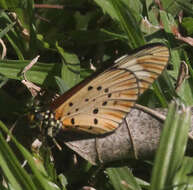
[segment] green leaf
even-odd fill
[[[128,167],[123,167],[121,168],[108,168],[106,171],[115,190],[141,190],[141,189],[136,180],[132,174]]]
[[[13,23],[8,24],[6,28],[3,29],[0,33],[0,38],[1,38],[11,30],[15,24],[15,22],[11,22]]]
[[[182,9],[182,8],[178,2],[179,1],[183,4],[184,3],[192,2],[190,0],[180,1],[182,0],[162,0],[161,3],[162,6],[164,10],[165,10],[169,13],[173,15],[173,17],[174,17],[179,14],[179,13]]]
[[[36,188],[32,181],[30,177],[26,172],[21,166],[14,154],[7,143],[3,137],[1,133],[0,134],[0,165],[5,175],[12,186],[19,190],[20,189],[33,189],[35,190]],[[0,126],[1,128],[5,128],[5,127],[2,122],[0,122]]]
[[[60,94],[62,94],[68,90],[69,88],[69,87],[64,81],[64,80],[59,77],[56,76],[55,79],[58,86],[60,90]]]
[[[0,8],[7,9],[11,9],[21,7],[23,6],[21,5],[26,3],[24,2],[27,2],[27,0],[23,0],[22,4],[21,2],[20,0],[1,0],[0,3]]]
[[[57,44],[56,45],[56,46],[58,50],[64,61],[62,68],[61,74],[62,78],[64,81],[67,87],[70,88],[72,87],[79,82],[80,82],[80,63],[78,58],[75,54],[67,52]]]
[[[193,18],[191,17],[185,17],[184,19],[183,17],[182,24],[181,22],[182,27],[186,30],[188,35],[192,35],[193,33]]]
[[[160,87],[158,82],[156,81],[155,81],[152,86],[153,86],[154,91],[160,102],[162,106],[163,107],[167,107],[168,104],[166,98],[165,98],[163,93]]]
[[[22,186],[20,187],[23,187],[18,189],[34,190],[38,189],[41,190],[57,190],[58,188],[57,186],[50,181],[48,179],[45,172],[42,174],[38,168],[36,166],[33,156],[18,142],[8,130],[4,124],[0,121],[0,126],[3,131],[9,135],[14,143],[29,165],[33,175],[34,179],[30,177],[30,175],[24,170],[12,151],[9,146],[0,133],[0,155],[2,156],[2,160],[4,160],[7,162],[0,162],[1,166],[3,169],[4,173],[7,177],[12,186],[17,185],[16,187]],[[46,171],[44,170],[40,169],[42,170],[41,171]],[[10,171],[8,169],[9,167]],[[34,181],[31,180],[33,179]]]
[[[130,9],[129,11],[128,6],[126,9],[123,3],[119,0],[110,0],[118,17],[123,30],[124,30],[127,35],[128,39],[128,44],[129,42],[130,47],[135,48],[139,47],[140,46],[145,44],[145,41],[141,32],[138,24],[136,24],[137,22],[135,18],[132,14],[134,12]]]
[[[127,36],[128,40],[128,45],[129,43],[130,47],[135,48],[145,44],[145,41],[141,32],[139,28],[139,24],[135,24],[140,22],[141,17],[139,15],[141,14],[134,8],[138,7],[138,11],[140,11],[141,10],[140,5],[141,5],[139,1],[136,1],[136,4],[132,3],[127,2],[129,1],[113,0],[103,1],[99,0],[95,0],[96,3],[102,8],[105,13],[107,12],[113,19],[119,21],[120,24],[123,30]]]
[[[159,22],[157,16],[159,11],[156,5],[155,6],[155,1],[153,0],[146,0],[145,3],[145,8],[147,13],[148,19],[150,23],[156,26],[159,26]]]
[[[172,76],[172,77],[176,79],[173,83],[175,83],[177,79],[181,62],[181,58],[183,55],[185,63],[186,64],[187,64],[191,77],[188,77],[190,78],[184,80],[179,89],[177,92],[178,97],[187,105],[193,105],[193,92],[192,81],[193,73],[191,63],[187,54],[187,52],[181,49],[176,49],[172,50],[171,51],[171,61],[170,61],[173,66],[173,70],[167,72]],[[185,92],[187,93],[184,93]]]
[[[160,10],[160,17],[164,27],[164,30],[168,33],[172,33],[172,29],[173,27],[177,27],[177,25],[175,21],[173,16],[171,14],[164,11]]]
[[[190,117],[191,113],[189,108],[184,109],[179,111],[179,107],[176,103],[172,103],[169,108],[168,115],[163,127],[163,130],[160,141],[160,145],[157,152],[151,180],[151,188],[149,189],[155,190],[155,189],[159,190],[163,189],[167,187],[171,187],[173,184],[172,182],[177,171],[180,167],[182,163],[187,143],[188,136],[188,132],[190,125]]]
[[[63,190],[66,190],[66,188],[65,188],[68,184],[66,177],[62,174],[61,173],[58,177],[60,181],[61,185],[62,183]]]
[[[191,1],[188,2],[188,1],[175,0],[176,4],[178,4],[180,8],[181,9],[185,11],[192,16],[193,16],[193,5]]]
[[[110,1],[106,0],[108,1],[100,0],[95,0],[95,1],[102,9],[105,15],[107,12],[111,17],[113,19],[119,20],[118,16],[114,8],[113,7],[113,6]]]
[[[29,61],[23,61],[5,60],[0,60],[0,74],[10,79],[22,80],[21,71],[31,62]],[[51,72],[54,66],[54,64],[49,64],[39,63],[37,62],[31,69],[26,72],[26,76],[29,81],[39,84],[43,84],[45,81],[47,77],[49,72]]]
[[[175,176],[173,181],[173,185],[177,186],[176,187],[175,190],[182,190],[186,189],[187,190],[191,190],[193,185],[193,174],[192,176],[193,168],[193,162],[192,157],[184,157],[182,164],[182,165],[177,172]]]

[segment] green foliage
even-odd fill
[[[42,189],[51,190],[58,189],[49,179],[49,177],[46,171],[42,165],[37,165],[34,160],[33,156],[15,139],[7,129],[5,125],[1,122],[0,125],[1,129],[10,135],[17,148],[18,148],[20,152],[27,161],[30,167],[32,172],[33,178],[31,177],[21,165],[11,149],[3,137],[1,133],[0,136],[1,145],[0,150],[0,165],[5,175],[6,179],[7,185],[10,186],[15,189]]]
[[[193,33],[193,18],[191,17],[185,17],[182,22],[182,26],[186,31],[188,35],[192,35]]]
[[[151,188],[149,189],[162,189],[168,187],[172,187],[173,185],[173,179],[181,165],[184,158],[184,155],[187,143],[188,136],[188,132],[190,127],[190,109],[179,111],[178,105],[173,103],[170,107],[168,113],[167,118],[164,125],[164,129],[161,137],[160,144],[159,148],[156,155],[155,164],[153,170],[151,184]],[[175,118],[175,120],[172,119]],[[181,183],[176,183],[179,184]]]
[[[33,0],[18,1],[14,0],[0,0],[0,37],[2,41],[0,45],[1,55],[4,51],[6,56],[0,60],[0,121],[0,148],[0,164],[1,172],[0,189],[77,189],[88,184],[95,172],[99,170],[99,167],[94,167],[85,161],[81,161],[81,166],[74,169],[70,150],[65,151],[65,162],[53,164],[51,152],[48,148],[43,149],[38,153],[31,154],[27,139],[22,138],[28,135],[24,132],[31,130],[23,120],[31,103],[31,95],[21,82],[24,78],[22,71],[35,56],[40,55],[38,62],[25,73],[26,77],[29,81],[52,91],[62,93],[93,73],[93,68],[98,70],[112,63],[115,59],[144,44],[154,42],[162,42],[170,48],[171,57],[168,69],[139,100],[143,105],[154,107],[167,107],[171,100],[177,97],[188,106],[193,106],[193,90],[192,84],[193,78],[192,63],[193,57],[192,53],[193,49],[189,44],[176,39],[174,29],[178,29],[183,37],[192,37],[193,30],[192,23],[193,6],[190,0],[181,1],[161,0],[161,8],[152,0],[141,1],[125,0],[99,0],[91,1],[87,0],[75,1],[68,0],[64,1],[40,1],[53,6],[49,8],[38,8],[38,4],[34,4]],[[187,136],[190,123],[190,111],[186,109],[179,112],[179,106],[172,104],[165,124],[159,147],[153,167],[153,172],[150,179],[138,177],[127,167],[116,168],[112,167],[105,170],[99,172],[93,185],[99,189],[166,189],[191,189],[192,183],[192,158],[184,156],[187,140]],[[189,69],[189,75],[176,93],[175,87],[180,65],[182,60],[186,62]],[[22,120],[14,134],[19,139],[20,144],[7,129],[12,127],[17,120]],[[180,11],[184,12],[182,23],[178,22],[178,15]],[[7,143],[4,136],[8,134],[11,136],[11,143]],[[27,166],[23,168],[20,163],[27,159]],[[62,6],[62,10],[55,8],[55,4]],[[31,140],[36,137],[30,133]],[[152,169],[149,165],[147,170]]]
[[[121,190],[130,189],[141,190],[141,188],[140,186],[131,172],[128,168],[129,167],[124,167],[120,168],[109,168],[106,170],[109,177],[114,188],[114,189]]]

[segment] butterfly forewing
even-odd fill
[[[91,80],[76,86],[73,90],[75,93],[70,96],[67,92],[67,98],[64,98],[64,101],[59,105],[57,107],[53,106],[56,120],[60,119],[63,124],[63,128],[84,131],[95,134],[101,134],[111,132],[117,128],[126,116],[126,115],[134,105],[137,100],[139,95],[143,93],[154,81],[162,72],[167,64],[169,57],[169,51],[167,47],[161,44],[152,44],[148,46],[144,46],[141,50],[136,52],[135,54],[122,56],[122,57],[115,61],[114,65],[101,73]]]

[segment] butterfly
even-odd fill
[[[136,102],[138,98],[157,78],[161,74],[168,62],[170,56],[169,49],[164,45],[160,43],[155,43],[146,45],[138,49],[134,50],[133,54],[123,56],[116,60],[112,66],[94,75],[80,83],[56,99],[47,111],[41,113],[41,118],[45,118],[48,125],[48,123],[56,129],[82,131],[93,134],[104,134],[112,132],[117,129]],[[48,118],[51,118],[50,122],[48,122]]]

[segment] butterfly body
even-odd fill
[[[118,128],[120,124],[134,105],[138,98],[154,81],[162,72],[166,66],[169,59],[169,51],[166,46],[158,43],[145,46],[138,50],[133,54],[123,56],[115,61],[113,65],[107,69],[82,82],[64,94],[53,102],[51,106],[51,110],[53,113],[54,120],[60,122],[60,127],[69,130],[79,130],[94,134],[102,134],[111,132]]]

